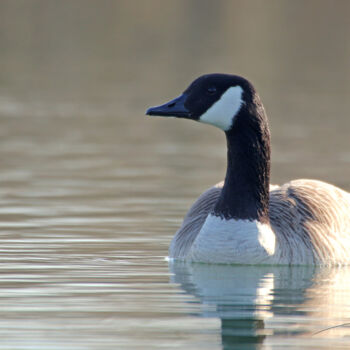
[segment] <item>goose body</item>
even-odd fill
[[[270,135],[265,111],[258,95],[251,83],[242,77],[223,74],[209,74],[198,78],[177,98],[163,105],[148,109],[147,114],[191,119],[216,126],[225,132],[227,143],[227,170],[225,180],[205,191],[196,201],[186,215],[180,228],[176,233],[170,245],[169,254],[171,258],[191,261],[211,263],[266,264],[308,264],[337,265],[350,263],[350,193],[325,182],[305,179],[295,180],[280,186],[270,186]]]

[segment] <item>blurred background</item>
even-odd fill
[[[181,0],[177,1],[159,0],[136,1],[118,0],[1,0],[0,7],[0,231],[2,239],[0,259],[0,349],[11,346],[15,349],[39,343],[45,348],[115,348],[146,349],[171,345],[186,348],[221,347],[211,331],[200,334],[199,330],[217,326],[213,319],[199,321],[188,316],[188,307],[179,296],[177,287],[169,283],[169,271],[164,259],[171,238],[193,200],[204,190],[224,177],[226,162],[225,139],[219,130],[189,121],[146,117],[144,110],[176,96],[198,75],[216,72],[238,74],[251,80],[259,92],[268,114],[272,135],[272,183],[282,183],[294,178],[318,178],[350,190],[350,159],[349,142],[350,120],[350,2],[346,0],[265,0]],[[175,324],[178,334],[173,335]]]

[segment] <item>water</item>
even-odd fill
[[[272,182],[279,183],[302,177],[323,179],[350,190],[349,115],[350,72],[348,2],[316,1],[267,1],[263,4],[257,1],[150,1],[137,3],[124,1],[75,1],[5,0],[0,3],[0,230],[1,239],[0,270],[0,349],[282,349],[349,349],[350,268],[209,266],[203,265],[170,264],[165,260],[169,243],[188,207],[203,190],[222,179],[225,171],[225,140],[218,130],[186,121],[144,117],[145,109],[177,96],[193,78],[203,73],[216,71],[238,73],[249,77],[257,86],[269,116],[272,135]]]

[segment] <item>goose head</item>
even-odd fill
[[[268,221],[270,161],[270,135],[265,111],[258,95],[252,84],[247,80],[239,76],[223,74],[208,74],[198,78],[178,97],[162,105],[149,108],[145,114],[153,116],[159,116],[185,118],[212,125],[224,131],[226,135],[227,145],[227,170],[224,185],[219,198],[215,205],[214,214],[227,219]]]
[[[246,79],[236,75],[220,74],[207,74],[200,77],[193,81],[187,89],[178,97],[164,104],[154,107],[148,108],[146,115],[155,116],[176,117],[190,119],[203,123],[210,124],[226,132],[232,129],[235,124],[235,121],[239,115],[247,114],[253,117],[257,114],[254,110],[262,107],[260,100],[252,84]]]

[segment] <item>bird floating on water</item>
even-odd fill
[[[227,168],[225,180],[205,191],[191,207],[184,219],[182,225],[173,238],[169,250],[170,258],[196,262],[236,264],[306,264],[337,265],[350,263],[350,194],[339,188],[321,181],[305,179],[294,180],[281,186],[270,186],[270,134],[266,114],[260,98],[252,84],[243,77],[224,74],[208,74],[198,78],[178,97],[162,105],[149,108],[145,114],[153,116],[176,117],[190,119],[217,127],[225,132],[227,143]]]

